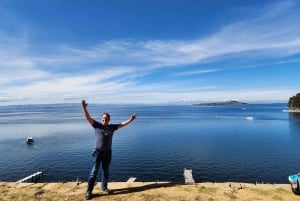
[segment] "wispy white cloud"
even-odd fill
[[[174,75],[180,76],[195,75],[204,74],[216,72],[221,70],[215,69],[204,69],[202,70],[186,71],[185,72],[177,73]]]
[[[162,41],[158,40],[150,41],[109,41],[95,46],[88,49],[76,49],[68,47],[64,47],[64,51],[71,55],[76,55],[84,61],[88,59],[99,62],[120,63],[141,64],[145,67],[160,67],[179,66],[188,65],[200,62],[206,59],[229,54],[235,54],[248,51],[262,51],[259,53],[265,56],[280,57],[286,56],[300,52],[300,26],[295,26],[295,24],[300,24],[300,15],[293,5],[291,1],[285,1],[278,4],[272,5],[262,10],[260,15],[256,17],[224,26],[219,32],[205,38],[186,41],[174,40]]]

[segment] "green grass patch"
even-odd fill
[[[33,197],[29,195],[25,194],[22,194],[21,196],[21,200],[24,201],[29,201],[33,200]]]
[[[80,189],[80,187],[76,185],[77,186],[74,186],[71,190],[72,192],[76,192],[75,191]]]
[[[288,193],[290,192],[282,188],[276,188],[275,192],[278,193],[282,194],[283,193]]]
[[[38,188],[34,195],[37,196],[37,195],[41,195],[45,193],[46,192],[42,189],[39,190]]]
[[[264,190],[258,189],[251,189],[251,192],[252,190],[255,194],[264,196],[268,196],[272,194],[272,192]]]
[[[198,187],[198,193],[202,193],[211,195],[216,194],[216,193],[218,189],[214,187],[207,187],[202,186]]]
[[[168,197],[168,196],[162,194],[152,195],[147,194],[143,194],[141,195],[143,199],[141,200],[146,201],[158,201],[163,199],[164,200],[170,200],[170,201],[173,199],[169,198]]]
[[[283,201],[283,198],[277,195],[276,195],[272,197],[272,200],[276,200]]]
[[[224,192],[224,196],[225,196],[231,199],[232,200],[236,200],[237,198],[236,194],[235,196],[234,193],[230,192],[226,193],[228,192]]]

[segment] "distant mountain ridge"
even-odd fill
[[[203,103],[191,104],[194,106],[211,106],[226,105],[242,105],[247,104],[247,103],[236,101],[224,101],[222,102],[217,102]]]

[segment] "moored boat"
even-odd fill
[[[33,142],[34,142],[32,137],[27,137],[26,142],[28,144],[33,144]]]

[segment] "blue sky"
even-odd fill
[[[79,103],[84,97],[88,102],[101,103],[186,103],[234,100],[249,102],[287,102],[289,98],[300,91],[300,0],[277,1],[212,0],[208,1],[190,0],[96,0],[25,0],[0,0],[0,105],[48,103]]]

